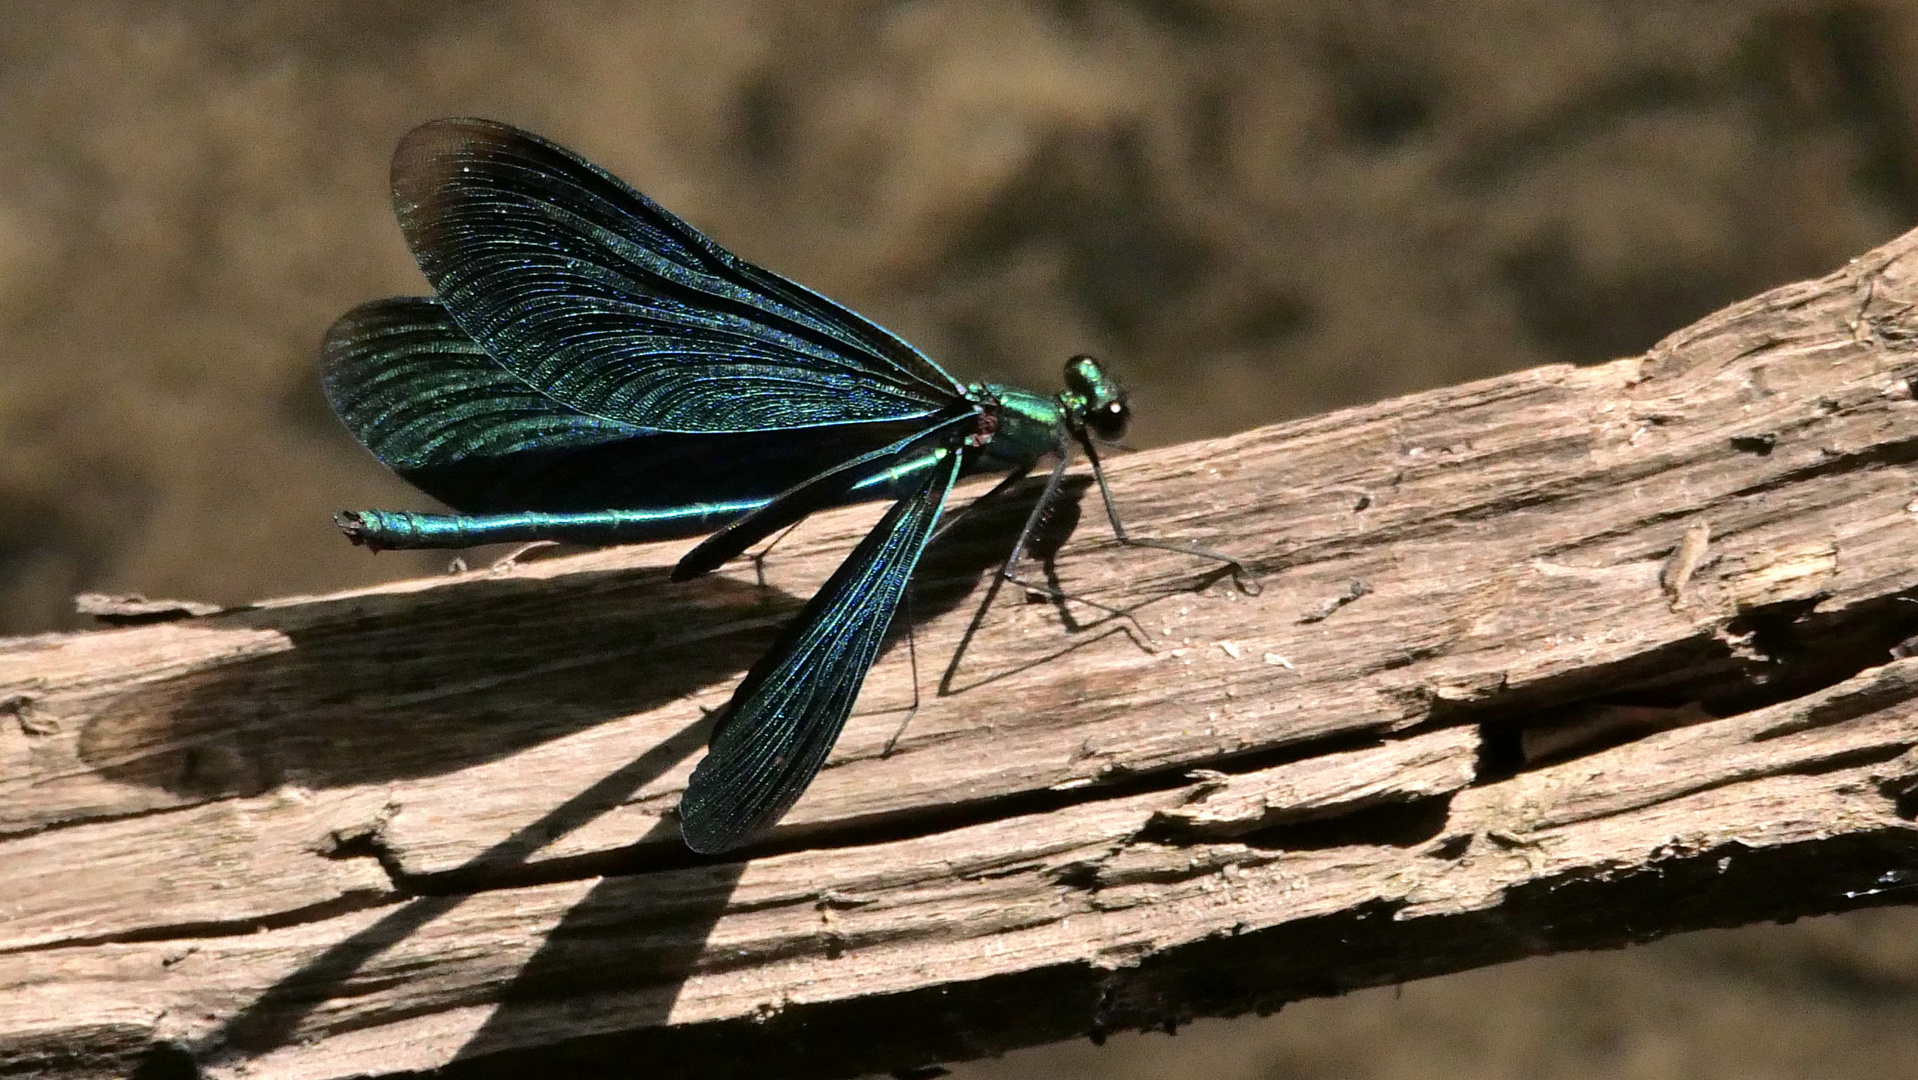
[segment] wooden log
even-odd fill
[[[1110,479],[1136,533],[1204,543],[1250,559],[1264,588],[1248,597],[1201,560],[1114,544],[1093,498],[1053,523],[1072,538],[1031,572],[1132,618],[1002,591],[981,614],[977,606],[1024,510],[1018,501],[972,518],[929,557],[911,612],[928,697],[900,734],[912,687],[905,649],[889,650],[820,780],[763,844],[720,860],[689,855],[669,814],[704,740],[703,717],[880,510],[869,506],[820,515],[772,553],[761,585],[748,565],[684,586],[664,580],[679,547],[625,548],[209,613],[180,602],[94,602],[125,627],[0,641],[0,1073],[335,1077],[442,1068],[457,1076],[629,1073],[636,1060],[669,1075],[841,1076],[987,1054],[1039,1041],[1277,1007],[1287,1001],[1559,950],[1611,946],[1695,927],[1787,918],[1913,898],[1918,729],[1918,568],[1918,234],[1909,234],[1821,280],[1785,287],[1718,313],[1638,356],[1591,368],[1549,367],[1113,461]]]

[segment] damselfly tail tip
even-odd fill
[[[333,515],[334,523],[351,543],[358,546],[364,546],[375,552],[380,548],[372,541],[370,528],[362,512],[345,510],[337,512]]]

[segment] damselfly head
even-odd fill
[[[1102,441],[1115,441],[1123,435],[1130,418],[1130,412],[1125,392],[1093,356],[1081,354],[1070,359],[1065,366],[1064,379],[1067,389],[1061,399],[1076,427]]]

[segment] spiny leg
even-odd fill
[[[1128,629],[1127,634],[1146,651],[1152,651],[1150,636],[1129,612],[1069,594],[1045,584],[1028,582],[1014,575],[1012,569],[1025,554],[1035,533],[1061,490],[1065,474],[1070,462],[1070,443],[1063,439],[1055,450],[1056,462],[1011,551],[992,580],[985,595],[977,607],[939,682],[938,694],[943,697],[950,693],[960,663],[973,637],[982,626],[986,615],[1003,583],[1010,582],[1058,601],[1077,601],[1106,612],[1137,629],[1137,637]],[[1003,483],[987,494],[996,494],[1011,486]]]
[[[899,724],[882,749],[881,759],[889,758],[921,705],[916,650],[916,637],[912,609],[914,583],[909,583],[902,602],[902,609],[906,621],[909,664],[912,682],[912,700]],[[1030,474],[1033,466],[1029,464],[1013,470],[992,488],[946,519],[934,532],[928,546],[936,544],[967,516],[977,509],[1002,496]],[[941,682],[942,691],[949,683],[957,656]],[[995,577],[994,590],[999,584]]]
[[[908,652],[913,691],[912,700],[898,726],[883,748],[882,759],[890,756],[921,705],[916,652],[916,640],[912,609],[913,583],[909,583],[902,605],[908,632]],[[1033,466],[1029,464],[1013,470],[992,488],[952,515],[935,530],[928,546],[936,544],[967,516],[982,506],[1001,497],[1029,475]],[[983,604],[940,682],[942,696],[948,686],[956,669],[958,657],[983,614]],[[1000,578],[996,575],[986,603],[990,604],[990,597],[997,589]]]
[[[902,610],[906,623],[909,667],[912,684],[912,699],[898,725],[882,748],[881,759],[889,758],[921,705],[916,649],[916,638],[912,607],[912,595],[917,582],[910,582],[907,587],[902,603]],[[952,515],[935,529],[928,546],[936,544],[970,513],[1007,492],[1031,472],[1032,465],[1026,465],[1011,472],[992,488]],[[943,688],[950,680],[950,669],[941,684]],[[787,534],[781,533],[774,543]]]
[[[1081,444],[1086,452],[1116,539],[1123,545],[1159,549],[1215,561],[1230,566],[1235,585],[1244,595],[1255,596],[1262,592],[1262,586],[1243,561],[1236,557],[1206,547],[1132,537],[1124,526],[1106,480],[1098,454],[1091,440],[1086,438]]]
[[[1130,618],[1125,612],[1059,590],[1055,584],[1033,584],[1013,576],[1008,571],[1030,546],[1031,539],[1053,505],[1062,480],[1064,458],[1056,467],[1020,534],[1012,554],[1001,567],[999,578],[1010,581],[1061,604],[1062,617],[1067,618],[1069,631],[1079,629],[1063,606],[1067,600],[1083,603],[1121,618]],[[933,542],[937,541],[974,510],[1002,496],[1030,474],[1034,465],[1028,464],[1011,472],[991,489],[956,513],[935,532]]]
[[[1029,515],[1012,550],[1001,567],[999,577],[1023,588],[1062,603],[1068,601],[1081,603],[1133,623],[1148,642],[1150,637],[1128,611],[1066,593],[1048,584],[1027,581],[1015,575],[1012,570],[1025,555],[1035,535],[1058,498],[1070,460],[1070,442],[1063,437],[1055,451],[1056,463],[1040,496]]]

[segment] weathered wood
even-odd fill
[[[442,1067],[473,1076],[650,1065],[675,1075],[849,1075],[1126,1026],[1168,1024],[1542,952],[1907,899],[1918,849],[1909,799],[1918,767],[1918,663],[1900,643],[1918,630],[1918,233],[1818,281],[1785,287],[1715,315],[1640,356],[1590,368],[1550,367],[1112,462],[1112,483],[1139,534],[1193,540],[1247,556],[1264,589],[1245,597],[1204,562],[1112,544],[1096,508],[1046,569],[1068,591],[1135,612],[1136,624],[1003,591],[975,624],[973,610],[1023,508],[979,515],[930,558],[913,611],[921,662],[938,665],[972,632],[943,696],[929,697],[886,757],[911,692],[905,649],[883,658],[828,768],[779,829],[748,857],[700,861],[680,847],[669,811],[703,742],[702,717],[879,510],[823,514],[776,549],[761,587],[747,566],[686,586],[663,580],[677,547],[620,549],[196,616],[186,604],[132,614],[175,621],[0,642],[0,1070],[43,1076],[119,1075],[138,1062],[216,1076],[330,1077]]]

